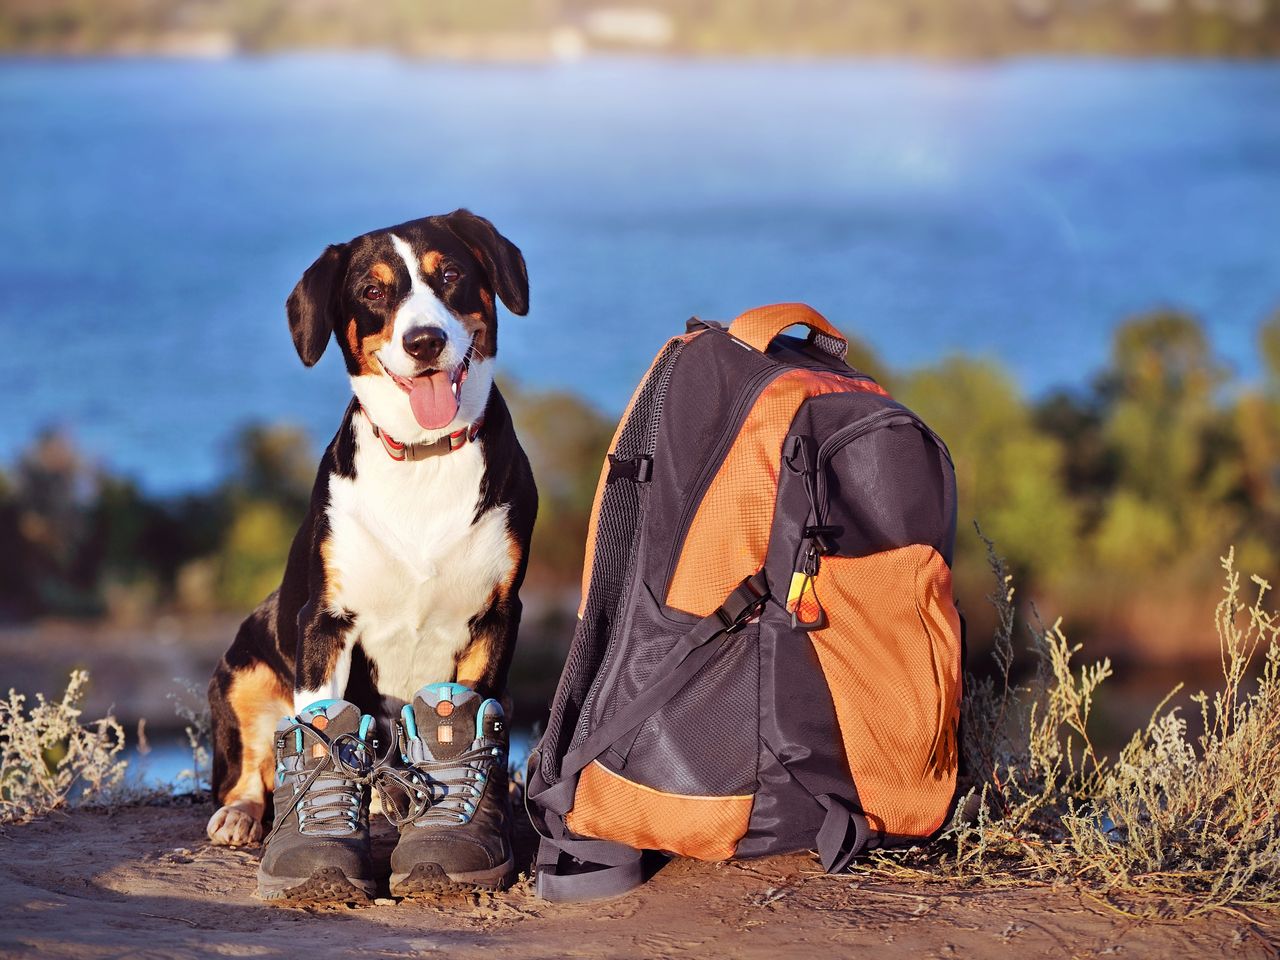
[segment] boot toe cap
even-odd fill
[[[370,854],[359,845],[337,840],[315,840],[306,844],[294,844],[275,850],[268,848],[263,857],[262,868],[263,872],[273,876],[306,878],[325,868],[339,868],[349,879],[369,879],[372,873]]]
[[[507,859],[507,851],[498,848],[503,845],[495,838],[493,843],[485,843],[473,838],[442,833],[428,834],[402,839],[392,853],[391,864],[393,873],[410,873],[414,867],[435,865],[447,874],[465,873],[488,870],[498,866]]]

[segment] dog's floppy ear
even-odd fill
[[[528,311],[529,288],[525,261],[519,249],[497,231],[490,221],[465,209],[458,209],[446,217],[446,222],[451,230],[464,241],[483,265],[498,296],[511,312],[518,315],[525,315]]]
[[[329,246],[305,272],[289,296],[287,302],[287,313],[290,331],[298,354],[307,367],[313,366],[320,359],[335,328],[339,307],[340,293],[349,258],[349,248],[347,243]]]

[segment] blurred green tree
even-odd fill
[[[227,505],[226,527],[218,554],[217,599],[222,606],[237,610],[247,610],[267,596],[280,582],[291,541],[309,506],[316,470],[316,458],[304,430],[288,424],[254,424],[243,429],[233,440],[232,461],[235,466],[222,491]]]
[[[94,571],[85,551],[91,537],[88,509],[97,494],[99,479],[96,470],[84,459],[68,434],[50,429],[41,434],[18,461],[8,493],[8,509],[14,526],[12,534],[24,559],[18,582],[25,595],[13,598],[17,607],[40,612],[55,609],[70,613],[89,614],[99,610]]]
[[[578,396],[560,391],[539,392],[523,391],[507,381],[500,385],[512,410],[517,433],[530,460],[539,492],[539,509],[531,553],[530,580],[547,586],[572,586],[580,581],[587,527],[601,468],[616,425]]]
[[[1123,323],[1114,334],[1111,363],[1097,381],[1104,412],[1103,435],[1117,468],[1117,484],[1104,506],[1094,543],[1099,562],[1106,568],[1139,572],[1164,568],[1198,540],[1195,533],[1224,526],[1220,508],[1234,480],[1238,464],[1231,458],[1210,457],[1210,449],[1222,426],[1214,399],[1227,374],[1215,358],[1200,323],[1190,315],[1163,310]]]
[[[992,362],[954,356],[942,363],[904,376],[895,396],[918,413],[947,441],[955,462],[961,509],[957,545],[957,562],[980,576],[985,567],[985,549],[972,530],[972,521],[979,518],[985,534],[996,541],[1015,569],[1034,576],[1037,582],[1051,581],[1068,571],[1077,546],[1078,512],[1067,493],[1064,480],[1065,452],[1059,440],[1039,431],[1028,407],[1007,374]]]
[[[894,388],[893,374],[872,347],[862,339],[842,332],[848,343],[848,349],[846,357],[847,363],[856,370],[872,377],[878,383],[892,392]]]
[[[1272,576],[1280,572],[1280,312],[1276,312],[1261,328],[1258,339],[1260,353],[1263,363],[1263,381],[1259,388],[1241,390],[1232,410],[1232,426],[1237,444],[1240,463],[1240,499],[1243,505],[1245,522],[1241,550],[1241,561]]]
[[[1280,400],[1280,311],[1276,311],[1263,325],[1259,335],[1259,349],[1263,362],[1267,388],[1274,399]]]
[[[251,424],[236,435],[232,444],[233,469],[226,486],[231,497],[273,502],[300,521],[308,506],[316,475],[317,459],[305,431],[300,427],[288,424]]]
[[[1225,371],[1213,356],[1203,328],[1195,317],[1167,310],[1128,321],[1117,328],[1113,342],[1111,366],[1102,374],[1100,388],[1109,410],[1104,432],[1117,458],[1121,482],[1142,497],[1172,508],[1187,500],[1206,467],[1203,457],[1204,438],[1214,416],[1215,391],[1226,379]]]
[[[1096,394],[1079,388],[1054,390],[1035,405],[1034,418],[1037,429],[1046,435],[1056,438],[1065,453],[1064,476],[1067,492],[1079,507],[1081,529],[1092,529],[1101,519],[1109,496],[1117,483],[1117,462],[1104,434],[1104,422],[1107,411]]]
[[[217,582],[218,598],[224,607],[234,610],[248,610],[255,606],[277,588],[281,579],[290,544],[298,524],[279,504],[268,501],[252,500],[244,502],[237,507],[219,554]]]

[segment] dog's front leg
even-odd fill
[[[507,688],[508,675],[518,636],[522,610],[519,592],[527,569],[528,546],[536,513],[536,497],[530,475],[524,488],[526,496],[514,513],[513,536],[509,550],[513,562],[506,579],[495,588],[485,609],[470,621],[471,640],[458,656],[455,666],[455,679],[485,696],[500,699],[509,714],[512,707]]]
[[[344,697],[350,675],[353,644],[353,618],[349,615],[336,615],[313,601],[304,605],[298,616],[298,634],[294,697],[294,714],[299,714],[308,706],[323,699],[339,699]]]
[[[474,619],[471,625],[471,640],[458,658],[455,670],[455,680],[487,697],[501,698],[506,709],[511,709],[507,694],[507,678],[517,637],[522,607],[518,598],[507,591],[498,590],[484,613]]]

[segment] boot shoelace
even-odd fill
[[[292,813],[297,811],[300,832],[333,836],[353,833],[359,825],[362,802],[362,788],[370,783],[374,770],[370,745],[355,733],[343,733],[331,739],[307,723],[298,721],[279,734],[279,738],[297,732],[325,747],[324,756],[312,767],[306,767],[302,750],[296,756],[300,767],[283,771],[282,785],[289,782],[295,792],[286,808],[277,814],[275,824],[263,843],[268,843]]]
[[[383,813],[396,827],[412,821],[416,825],[436,824],[460,825],[468,822],[476,811],[478,800],[493,766],[501,755],[502,748],[481,743],[453,758],[442,760],[417,759],[403,769],[383,762],[374,773],[374,781],[383,800]]]

